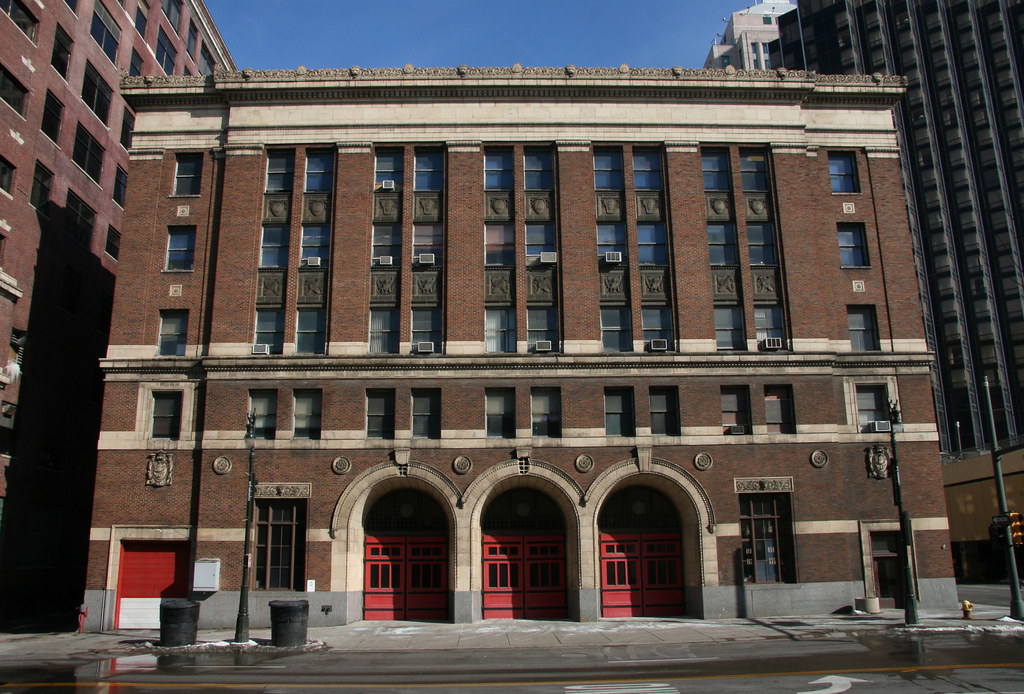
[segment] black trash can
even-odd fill
[[[186,599],[169,599],[161,602],[160,609],[160,641],[162,646],[180,646],[196,644],[200,604],[194,601]]]
[[[291,600],[269,601],[271,616],[272,637],[271,642],[274,647],[284,647],[301,646],[305,644],[307,639],[307,632],[309,603],[305,600]]]

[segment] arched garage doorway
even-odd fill
[[[401,489],[385,494],[371,506],[365,518],[364,618],[368,620],[408,619],[413,620],[443,620],[448,618],[448,529],[442,507],[426,493],[411,489]]]
[[[566,579],[565,520],[556,503],[542,492],[528,487],[508,490],[490,502],[483,513],[481,527],[483,534],[483,618],[515,618],[538,619],[564,618],[567,612]]]
[[[683,614],[682,549],[679,514],[670,500],[660,492],[647,486],[630,486],[616,492],[604,504],[599,515],[602,617],[638,616],[669,616]]]

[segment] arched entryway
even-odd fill
[[[683,611],[682,548],[679,513],[668,497],[653,488],[642,486],[629,486],[616,492],[603,504],[598,519],[600,535],[601,607],[603,617],[681,615]]]
[[[543,492],[530,488],[517,488],[505,492],[493,499],[484,510],[481,526],[483,537],[483,618],[563,619],[567,612],[566,585],[566,528],[564,516],[554,501]]]
[[[372,504],[365,517],[364,618],[368,620],[408,619],[413,620],[443,620],[448,618],[448,528],[442,507],[426,493],[413,489],[399,489],[386,494]]]

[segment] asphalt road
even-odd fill
[[[0,665],[0,693],[51,691],[126,692],[328,692],[351,693],[382,692],[416,694],[431,692],[523,692],[529,694],[658,694],[701,692],[864,694],[876,692],[952,694],[956,692],[995,692],[1024,694],[1024,637],[962,631],[915,633],[876,631],[811,638],[656,646],[617,646],[539,649],[419,651],[392,653],[224,653],[160,656],[146,654],[98,660],[73,670],[21,669],[11,662]]]

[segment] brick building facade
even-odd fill
[[[248,456],[254,455],[257,482],[251,607],[255,624],[266,623],[268,600],[305,591],[312,625],[378,618],[473,620],[492,617],[713,616],[830,612],[866,595],[899,602],[897,522],[890,481],[871,474],[871,450],[889,450],[887,400],[899,400],[905,424],[897,445],[915,541],[915,577],[925,605],[955,601],[928,365],[891,112],[904,90],[901,78],[833,77],[782,71],[521,68],[217,72],[213,80],[125,79],[121,86],[137,113],[133,168],[106,375],[87,591],[91,627],[152,625],[161,596],[190,595],[203,601],[201,625],[233,622],[241,577]]]
[[[0,315],[0,334],[11,338],[0,389],[0,619],[41,621],[52,617],[69,626],[82,599],[102,390],[98,360],[105,355],[123,224],[122,209],[130,175],[129,154],[135,115],[120,96],[118,85],[121,74],[198,75],[234,65],[202,0],[66,0],[44,3],[33,0],[10,0],[0,4],[0,127]]]

